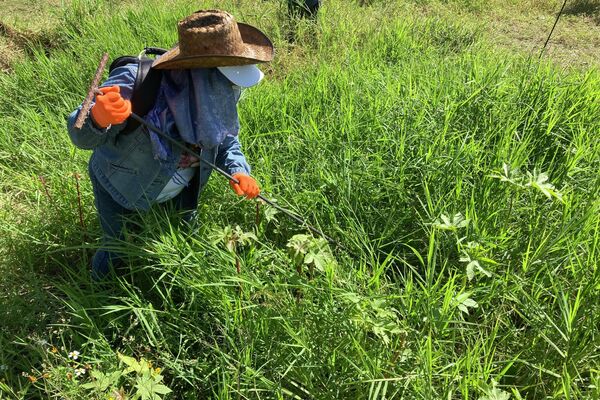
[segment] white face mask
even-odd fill
[[[252,65],[228,66],[216,67],[232,84],[238,85],[244,88],[252,87],[260,82],[264,76],[263,72],[254,64]]]

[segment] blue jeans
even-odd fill
[[[89,172],[93,188],[96,209],[103,232],[101,246],[96,252],[92,260],[92,279],[98,281],[103,279],[110,273],[111,267],[118,263],[121,259],[121,255],[113,250],[118,241],[123,239],[124,219],[135,212],[120,206],[97,180],[91,168]],[[109,250],[112,246],[113,249]]]
[[[96,281],[103,280],[110,273],[111,269],[121,261],[122,255],[115,251],[119,241],[123,239],[126,220],[138,212],[130,210],[117,203],[98,181],[90,167],[89,173],[93,188],[96,208],[103,234],[101,246],[96,252],[92,260],[92,279]],[[173,199],[161,204],[161,206],[176,210],[183,211],[181,216],[183,221],[187,223],[189,228],[193,228],[195,220],[199,186],[198,172],[196,173],[189,186]]]

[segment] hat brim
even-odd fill
[[[249,87],[253,86],[257,84],[263,79],[264,75],[262,71],[254,64],[249,65],[227,66],[217,67],[220,72],[230,81],[236,85],[242,87]]]
[[[207,68],[231,66],[240,66],[272,61],[274,52],[273,44],[266,35],[259,30],[249,25],[241,23],[237,23],[244,46],[238,54],[202,54],[190,56],[182,56],[178,45],[172,48],[154,61],[152,68],[159,69],[178,69]]]

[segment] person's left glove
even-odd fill
[[[237,173],[232,176],[240,183],[238,184],[233,181],[230,181],[230,185],[236,194],[240,196],[245,195],[249,200],[256,197],[260,194],[260,189],[256,181],[251,177],[243,173]]]
[[[120,87],[117,85],[108,87],[100,88],[101,94],[96,95],[95,103],[91,110],[92,118],[97,125],[102,128],[106,128],[111,125],[123,123],[131,114],[131,102],[123,98],[120,93]]]

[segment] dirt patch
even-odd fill
[[[25,55],[32,44],[39,44],[50,49],[53,45],[52,32],[59,20],[58,16],[59,10],[65,3],[60,0],[42,0],[33,2],[22,0],[0,0],[0,36],[0,71],[9,71],[12,63]]]
[[[562,0],[543,1],[539,0],[524,0],[514,3],[503,0],[492,0],[487,6],[474,11],[450,3],[430,3],[418,8],[421,14],[454,21],[465,26],[476,27],[492,45],[526,55],[538,57],[551,30],[563,2]],[[557,64],[567,68],[586,69],[592,67],[600,67],[600,0],[575,0],[567,3],[543,55]]]
[[[600,47],[600,26],[595,22],[594,18],[586,15],[577,16],[563,14],[558,23],[544,52],[543,56],[548,58],[565,67],[586,68],[600,65],[599,51]],[[530,54],[537,57],[540,53],[555,21],[556,16],[543,13],[534,13],[527,15],[509,15],[505,13],[491,14],[487,17],[488,33],[489,38],[496,44],[503,47],[507,47],[513,50]]]
[[[52,30],[36,32],[27,30],[22,30],[16,29],[1,21],[0,22],[0,70],[5,71],[9,71],[12,63],[24,55],[31,52],[32,47],[40,47],[45,49],[48,54],[52,48],[57,47],[59,42],[55,40],[54,35]]]
[[[10,40],[4,37],[0,37],[0,72],[9,72],[11,64],[18,59],[24,55],[24,52]]]

